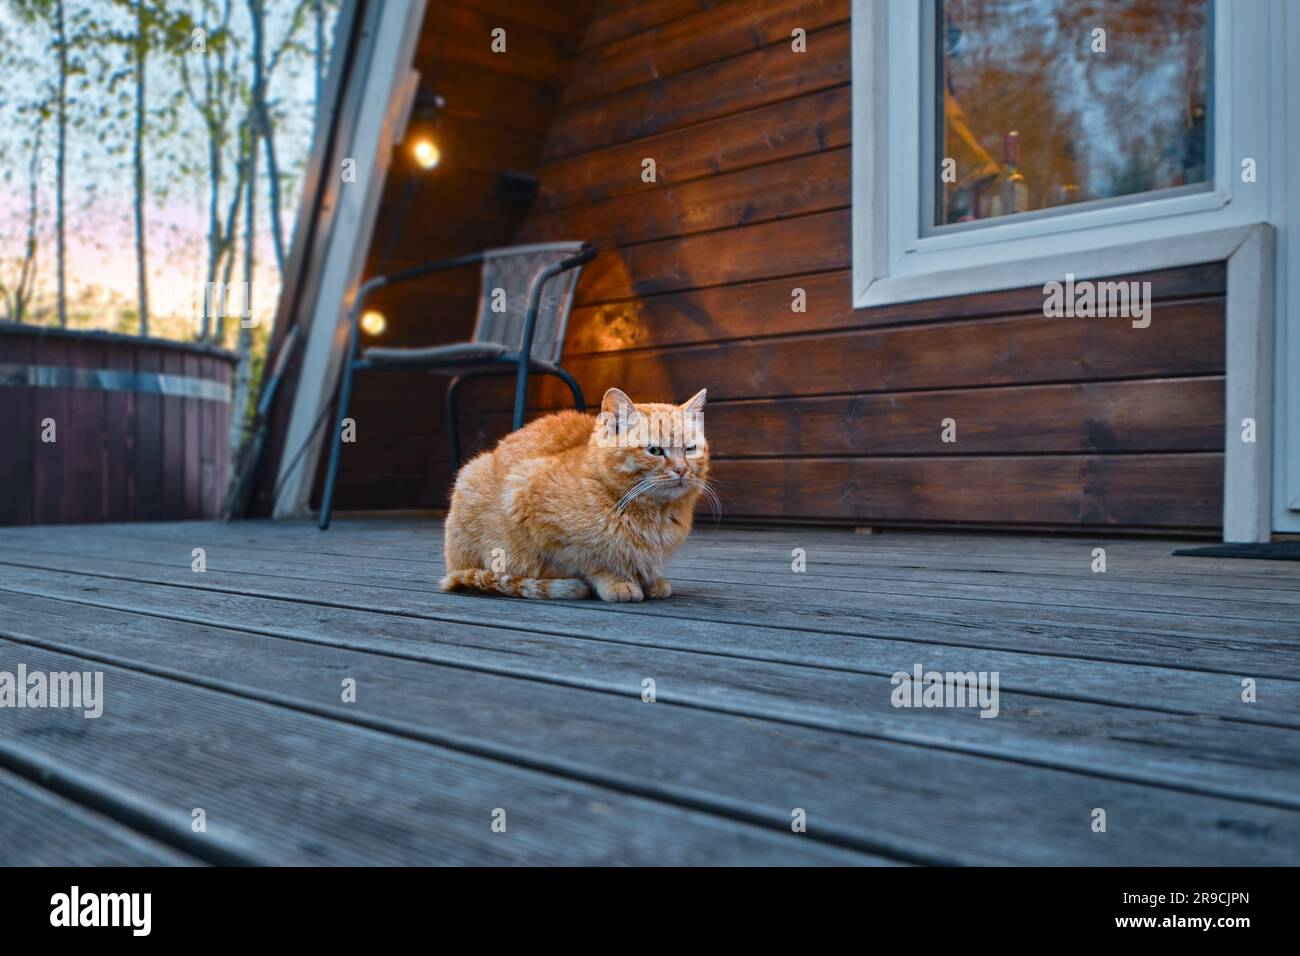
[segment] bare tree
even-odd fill
[[[21,18],[27,22],[44,22],[53,34],[57,65],[53,99],[56,128],[55,178],[56,216],[55,239],[57,267],[57,314],[60,327],[67,326],[66,293],[65,189],[66,135],[68,112],[67,86],[71,68],[69,52],[72,39],[69,32],[64,0],[11,0],[13,7]]]
[[[288,52],[302,50],[296,36],[303,25],[310,0],[298,0],[282,39],[268,59],[266,54],[265,0],[247,0],[251,19],[254,53],[253,58],[252,107],[255,145],[260,140],[266,159],[269,199],[271,233],[279,271],[283,275],[286,257],[286,248],[281,215],[280,174],[276,151],[272,118],[268,103],[267,89],[276,68]]]
[[[246,178],[247,164],[241,160],[246,119],[232,135],[231,122],[242,91],[239,55],[230,26],[232,14],[232,0],[222,1],[219,20],[215,18],[216,4],[211,0],[202,0],[199,21],[185,16],[180,21],[180,34],[187,35],[202,28],[204,36],[201,50],[182,55],[179,62],[183,88],[189,101],[200,117],[207,135],[208,169],[208,252],[205,288],[211,289],[217,280],[223,258],[233,254],[236,222]],[[237,176],[227,214],[222,218],[221,195],[226,176],[226,148],[233,139],[237,149],[234,164]],[[217,309],[215,335],[212,311],[205,295],[200,336],[201,341],[221,340],[223,331],[223,312]],[[197,89],[190,62],[197,55],[201,63],[201,88]]]
[[[238,172],[235,188],[230,200],[225,220],[224,233],[224,244],[219,254],[224,256],[224,265],[221,278],[221,286],[223,290],[228,288],[232,279],[235,262],[235,243],[239,221],[239,214],[243,203],[244,191],[250,188],[249,177],[249,163],[245,153],[237,160]],[[217,312],[213,340],[219,344],[225,342],[225,311],[222,309]],[[238,134],[238,141],[242,142],[248,138],[247,124],[242,124]]]
[[[246,430],[247,408],[251,386],[252,311],[254,280],[256,229],[256,181],[255,176],[257,136],[254,124],[248,124],[245,135],[248,142],[245,162],[249,168],[248,185],[243,191],[244,206],[243,289],[243,307],[244,319],[240,323],[237,344],[238,359],[233,392],[229,443],[233,452],[242,448]]]
[[[251,313],[255,259],[257,169],[259,148],[265,156],[269,205],[268,218],[279,274],[283,276],[286,257],[286,247],[281,218],[280,175],[274,141],[274,128],[267,92],[272,75],[286,54],[303,50],[296,37],[303,24],[310,0],[298,0],[279,43],[268,56],[265,0],[247,0],[252,40],[250,102],[246,120],[248,181],[244,194],[244,254],[245,312]],[[245,321],[239,330],[238,343],[239,363],[236,371],[233,396],[230,441],[232,450],[238,451],[244,441],[249,395],[252,387],[251,330]]]
[[[37,113],[32,136],[28,169],[28,212],[26,226],[26,235],[18,265],[18,277],[12,288],[0,277],[0,300],[4,302],[7,320],[20,324],[24,321],[27,308],[33,297],[36,277],[38,242],[38,190],[40,157],[46,108],[42,107]]]
[[[326,61],[325,40],[326,0],[313,0],[314,32],[314,100],[318,113],[322,103],[325,65]]]
[[[147,179],[146,174],[146,138],[150,115],[147,92],[147,67],[151,49],[165,46],[168,41],[165,31],[167,20],[161,8],[145,0],[112,0],[113,7],[130,18],[131,29],[118,28],[116,21],[106,17],[94,24],[86,33],[86,40],[90,41],[103,69],[108,73],[107,91],[114,95],[121,83],[131,83],[129,112],[131,119],[130,139],[131,152],[132,212],[136,265],[138,331],[141,336],[149,334],[150,306],[148,274],[148,236],[146,220]],[[109,70],[104,50],[118,50],[123,57],[118,68]],[[163,111],[163,115],[173,115],[170,106]]]
[[[68,38],[63,0],[55,0],[57,28],[56,39],[59,60],[57,104],[56,193],[57,310],[59,326],[64,329],[67,325],[66,286],[65,195],[66,131],[67,119]]]
[[[149,302],[146,254],[144,145],[146,108],[146,64],[150,40],[149,33],[150,25],[145,0],[134,0],[135,16],[135,33],[133,47],[133,59],[135,74],[135,107],[133,147],[134,224],[135,229],[139,322],[140,335],[147,336],[149,329]]]

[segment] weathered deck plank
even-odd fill
[[[186,643],[186,626],[235,628],[319,645],[637,698],[643,678],[651,675],[661,686],[661,700],[703,709],[924,745],[940,742],[946,747],[1077,770],[1104,765],[1108,773],[1132,779],[1300,806],[1300,754],[1295,751],[1292,731],[1300,726],[1293,685],[1265,679],[1258,689],[1268,703],[1242,704],[1239,681],[1222,676],[1010,654],[950,649],[946,655],[917,655],[880,641],[853,670],[734,658],[710,653],[466,625],[432,628],[421,620],[314,609],[310,624],[294,624],[291,609],[271,599],[201,594],[183,600],[173,588],[59,575],[29,586],[46,597],[14,592],[15,582],[0,569],[0,590],[11,610],[10,623],[0,623],[0,635],[38,635],[56,627],[63,631],[58,643],[75,653],[78,646],[128,655],[132,644],[119,638],[158,629],[169,636],[143,659],[171,655],[167,642]],[[889,705],[890,675],[920,660],[928,669],[998,671],[1001,682],[1001,719],[988,721],[967,710],[898,711]],[[1108,686],[1111,702],[1081,699],[1070,678],[1074,673]],[[99,636],[127,604],[156,618],[129,618]],[[1042,692],[1023,692],[1024,669],[1032,669]]]
[[[1090,573],[1091,539],[1010,538],[987,535],[935,535],[856,536],[819,530],[705,530],[692,538],[674,566],[678,595],[639,606],[532,602],[439,593],[440,541],[435,522],[343,522],[327,536],[303,525],[189,523],[88,528],[0,529],[0,657],[92,662],[129,691],[130,707],[117,725],[32,734],[33,711],[0,723],[0,763],[77,775],[77,794],[98,787],[152,821],[149,831],[209,860],[373,862],[763,862],[1233,863],[1294,862],[1300,845],[1300,567],[1237,575],[1234,562],[1188,573],[1164,541],[1107,541],[1108,575]],[[935,670],[999,670],[1001,716],[982,720],[973,709],[897,710],[889,705],[889,674],[918,662]],[[536,800],[584,819],[529,819],[530,835],[509,853],[467,808],[486,801],[485,784],[515,800]],[[174,806],[187,785],[232,800],[207,857]],[[329,768],[390,759],[394,765],[358,785],[364,810],[328,788]],[[441,835],[399,833],[411,799],[454,821]],[[363,690],[352,705],[339,700],[340,675],[358,675]],[[320,809],[312,821],[293,821],[293,792]],[[789,834],[791,808],[808,809],[809,835]],[[790,548],[808,549],[808,574],[790,573]],[[1090,812],[1106,807],[1111,833],[1092,834]],[[1241,703],[1240,681],[1257,679],[1259,703]],[[369,850],[341,829],[353,822],[372,835]],[[208,572],[190,570],[191,548],[206,548]],[[668,847],[646,841],[688,819]],[[156,753],[170,750],[183,764],[170,777]],[[643,678],[655,678],[658,703],[640,701]],[[589,810],[594,801],[622,820],[618,825]]]
[[[1000,538],[1001,554],[966,553],[965,547],[995,548],[996,543],[970,535],[955,535],[946,553],[941,543],[925,544],[934,536],[877,535],[861,536],[839,531],[748,531],[749,543],[737,545],[736,532],[705,528],[697,531],[675,559],[673,567],[705,571],[722,567],[798,587],[790,572],[790,548],[798,546],[809,552],[810,572],[805,581],[848,590],[871,590],[871,582],[883,582],[888,591],[897,582],[967,585],[971,596],[993,590],[1035,605],[1059,603],[1049,591],[1061,590],[1064,605],[1080,603],[1076,591],[1095,597],[1094,605],[1154,610],[1165,602],[1145,603],[1143,597],[1221,601],[1224,616],[1259,608],[1267,621],[1274,609],[1260,605],[1300,605],[1300,574],[1285,562],[1256,562],[1258,573],[1233,560],[1172,558],[1173,543],[1140,540]],[[378,566],[406,567],[441,555],[440,524],[430,518],[402,523],[372,522],[382,527],[357,533],[356,522],[337,524],[327,536],[301,525],[278,526],[272,534],[244,523],[220,526],[201,523],[105,527],[102,540],[168,541],[192,546],[196,540],[235,545],[250,556],[264,551],[297,556],[309,551],[316,558],[364,558]],[[1092,573],[1092,549],[1100,545],[1108,550],[1109,573]],[[30,536],[17,541],[31,547],[36,539]],[[1117,605],[1116,598],[1140,603]]]
[[[107,803],[130,804],[199,856],[211,851],[220,862],[292,864],[688,864],[741,862],[845,864],[881,862],[873,857],[798,838],[794,834],[719,817],[337,721],[243,696],[105,665],[106,715],[91,721],[70,710],[10,710],[0,740],[0,762],[47,763],[51,770],[103,791]],[[0,639],[0,666],[21,659],[32,669],[69,670],[85,664],[74,657]],[[189,832],[194,808],[206,811],[207,832]],[[506,809],[507,832],[491,831],[495,809]]]
[[[0,768],[0,866],[188,866],[198,862],[115,821]]]
[[[869,637],[1147,665],[1167,665],[1240,676],[1246,654],[1259,671],[1278,679],[1300,680],[1300,663],[1293,631],[1275,622],[1230,627],[1210,626],[1171,615],[1159,622],[1165,629],[1123,627],[1120,618],[1108,625],[1076,624],[1064,608],[1016,616],[979,607],[980,613],[932,607],[929,601],[888,610],[795,605],[788,599],[763,597],[760,604],[734,599],[730,585],[698,582],[682,586],[675,601],[613,606],[595,602],[530,602],[527,614],[530,630],[605,635],[616,620],[619,634],[640,624],[653,640],[677,641],[685,648],[715,646],[715,641],[743,648],[751,636],[762,631],[781,647],[803,646],[788,640],[787,633],[812,631],[852,638]],[[510,627],[519,621],[517,604],[510,599],[441,593],[425,565],[412,573],[368,569],[362,562],[353,571],[317,566],[309,554],[296,561],[269,562],[245,557],[235,548],[207,547],[207,571],[200,575],[191,571],[188,549],[172,555],[154,550],[149,560],[138,560],[119,544],[105,547],[86,546],[84,556],[48,546],[41,550],[7,547],[0,560],[46,572],[86,573],[108,578],[283,599],[324,606],[400,613],[431,620]],[[672,629],[656,623],[671,617]]]
[[[806,573],[791,573],[789,549],[734,546],[713,532],[703,532],[673,561],[673,571],[694,581],[771,589],[776,582],[781,590],[844,592],[807,596],[851,606],[869,606],[900,597],[923,598],[929,603],[951,598],[959,609],[971,601],[1001,604],[1026,604],[1033,608],[1064,607],[1080,611],[1079,624],[1100,611],[1099,624],[1115,618],[1115,612],[1300,624],[1300,590],[1198,584],[1167,587],[1156,593],[1138,588],[1124,565],[1112,568],[1110,577],[1091,572],[1090,549],[1082,549],[1071,574],[1053,576],[984,571],[964,576],[967,580],[944,580],[951,575],[918,576],[914,570],[894,567],[904,555],[910,560],[914,552],[886,551],[890,566],[831,563],[814,547]],[[215,539],[226,547],[237,546],[241,557],[284,563],[311,546],[313,572],[323,567],[351,572],[396,569],[398,578],[430,586],[440,571],[441,533],[432,528],[412,542],[363,540],[351,550],[339,551],[331,542],[307,540],[294,549],[288,541],[245,534]],[[105,543],[114,542],[128,555],[158,557],[157,536],[126,531],[105,535]],[[1151,626],[1162,631],[1172,623],[1155,617]],[[358,569],[358,558],[367,563]]]
[[[244,627],[261,633],[393,653],[413,653],[434,661],[519,676],[583,682],[608,675],[638,674],[655,661],[640,648],[656,653],[671,670],[721,675],[722,685],[735,686],[746,672],[766,675],[773,670],[758,664],[791,665],[814,669],[820,689],[816,701],[836,700],[835,688],[843,681],[856,690],[861,675],[888,676],[919,661],[937,669],[999,671],[1004,690],[1055,698],[1290,727],[1300,726],[1300,702],[1295,681],[1257,676],[1260,700],[1248,706],[1241,701],[1239,675],[1142,664],[1137,665],[1005,650],[801,631],[793,642],[789,631],[755,625],[742,630],[708,621],[667,631],[654,619],[640,616],[621,622],[617,633],[576,622],[570,628],[547,628],[530,620],[526,628],[493,622],[493,616],[509,615],[520,607],[507,599],[459,598],[471,607],[459,617],[396,610],[383,591],[372,589],[371,604],[385,606],[380,616],[365,609],[316,603],[297,608],[298,599],[227,590],[0,566],[0,589],[185,620],[199,625]],[[763,675],[754,682],[770,692],[771,679]],[[491,613],[472,614],[478,606]]]
[[[259,639],[256,635],[137,620],[99,610],[75,652],[101,664],[132,666],[116,651],[129,650],[158,676],[175,676],[210,687],[238,687],[244,696],[263,695],[269,702],[577,779],[765,823],[778,832],[794,806],[808,810],[818,824],[817,838],[893,853],[918,862],[1047,862],[1066,849],[1078,862],[1139,864],[1153,859],[1192,864],[1218,834],[1225,810],[1262,841],[1238,838],[1214,849],[1218,859],[1283,861],[1288,851],[1261,837],[1300,825],[1300,813],[1126,784],[1103,755],[1093,756],[1106,775],[1063,773],[1007,761],[983,762],[970,755],[824,732],[788,723],[706,712],[669,697],[651,706],[637,698],[635,682],[624,692],[603,694],[414,663],[404,659]],[[930,796],[930,812],[963,821],[960,831],[933,827],[931,817],[916,818],[912,802],[919,779],[959,780],[983,773],[977,812],[961,788]],[[1092,801],[1135,825],[1121,848],[1098,841],[1081,820],[1071,829],[1076,804]],[[336,691],[340,673],[357,677],[360,693],[356,705],[341,704]],[[1262,773],[1262,765],[1228,767],[1228,779]],[[1184,822],[1175,832],[1154,825],[1172,811]],[[707,748],[708,760],[683,761],[682,753]],[[931,730],[933,741],[956,736],[949,730]],[[466,707],[466,702],[493,701],[492,707]],[[974,726],[1012,723],[974,719]],[[1128,721],[1125,732],[1138,733],[1138,722]],[[31,612],[14,608],[20,621]]]

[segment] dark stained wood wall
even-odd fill
[[[497,180],[503,170],[535,172],[547,134],[571,72],[590,8],[587,0],[429,0],[413,66],[421,73],[421,92],[443,95],[447,101],[438,138],[444,159],[439,168],[417,179],[409,210],[385,270],[381,260],[390,243],[410,169],[408,143],[433,130],[429,121],[413,120],[385,187],[366,270],[367,276],[509,243],[526,210],[502,197]],[[386,373],[358,377],[350,415],[357,421],[357,443],[344,447],[335,506],[340,509],[438,508],[444,506],[451,476],[444,424],[445,379],[422,375]],[[428,345],[463,340],[471,334],[478,289],[478,273],[471,268],[383,291],[371,301],[386,316],[389,327],[380,340],[363,340],[363,345]],[[506,53],[491,52],[491,31],[498,27],[506,30]],[[322,454],[312,505],[317,506],[325,459]],[[465,388],[466,400],[474,401],[472,387]]]
[[[1215,264],[1147,275],[1157,302],[1151,327],[1139,331],[1123,320],[1044,319],[1040,287],[857,311],[850,307],[850,136],[848,0],[598,1],[570,84],[549,135],[541,168],[543,190],[518,239],[585,238],[603,250],[583,276],[564,360],[594,401],[613,384],[641,400],[683,400],[703,385],[711,392],[706,420],[728,517],[871,524],[1213,529],[1221,520],[1225,268]],[[478,441],[489,442],[504,429],[498,412],[477,422]],[[537,392],[540,407],[559,407],[564,395],[548,385]],[[808,31],[808,53],[793,53],[789,35],[796,26]],[[656,159],[658,182],[642,183],[641,161]],[[940,441],[944,418],[957,420],[957,443]],[[792,288],[806,290],[807,313],[791,311]]]
[[[726,517],[747,520],[1014,527],[1213,530],[1221,520],[1225,268],[1216,263],[1148,275],[1157,302],[1151,327],[1136,331],[1124,320],[1046,319],[1037,288],[861,310],[850,307],[850,128],[848,0],[597,0],[537,167],[543,188],[516,240],[587,239],[602,250],[582,277],[564,358],[594,403],[613,384],[640,400],[683,400],[704,385],[710,394],[707,422]],[[464,423],[471,449],[489,444],[505,432],[509,390],[480,385]],[[440,507],[446,503],[446,473],[440,471],[407,506]],[[549,381],[532,391],[535,409],[561,407],[564,394]],[[398,418],[409,404],[400,393],[374,398]],[[789,33],[797,26],[808,31],[807,53],[792,53]],[[944,418],[956,419],[958,442],[940,441]],[[806,290],[807,312],[791,311],[792,289]],[[642,182],[642,160],[656,160],[657,182]]]

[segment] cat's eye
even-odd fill
[[[647,446],[646,450],[648,454],[656,456],[664,456],[664,449],[659,446]]]

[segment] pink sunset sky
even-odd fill
[[[67,277],[69,325],[134,332],[138,327],[131,140],[133,85],[123,81],[110,93],[106,78],[125,64],[119,51],[94,49],[85,53],[87,85],[70,91],[65,184]],[[181,87],[176,57],[189,56],[192,70],[199,55],[187,48],[153,52],[147,66],[146,200],[145,207],[151,334],[192,339],[198,330],[198,310],[206,273],[208,220],[207,137],[198,114],[188,101],[176,100]],[[31,105],[51,95],[57,75],[51,32],[45,25],[19,22],[9,4],[0,2],[0,64],[6,81],[0,95],[0,281],[12,286],[26,241],[34,123]],[[306,47],[283,57],[268,89],[272,107],[278,111],[276,143],[281,172],[282,221],[286,243],[291,243],[303,168],[310,146],[315,114],[315,79],[310,26],[299,34]],[[52,176],[56,126],[50,117],[43,126],[37,171],[38,245],[36,294],[27,321],[55,323],[55,187]],[[253,311],[265,323],[273,313],[280,283],[269,224],[270,205],[264,168],[259,168]],[[69,21],[79,12],[99,17],[125,31],[132,27],[107,0],[67,0]],[[268,44],[274,46],[284,34],[293,2],[268,2]],[[246,5],[236,2],[230,33],[246,54],[250,32],[238,17]],[[175,107],[174,127],[168,131],[163,113],[165,107]],[[232,190],[228,180],[220,195],[223,214]],[[203,1],[177,2],[201,14]],[[227,180],[233,179],[234,152],[226,160]]]

